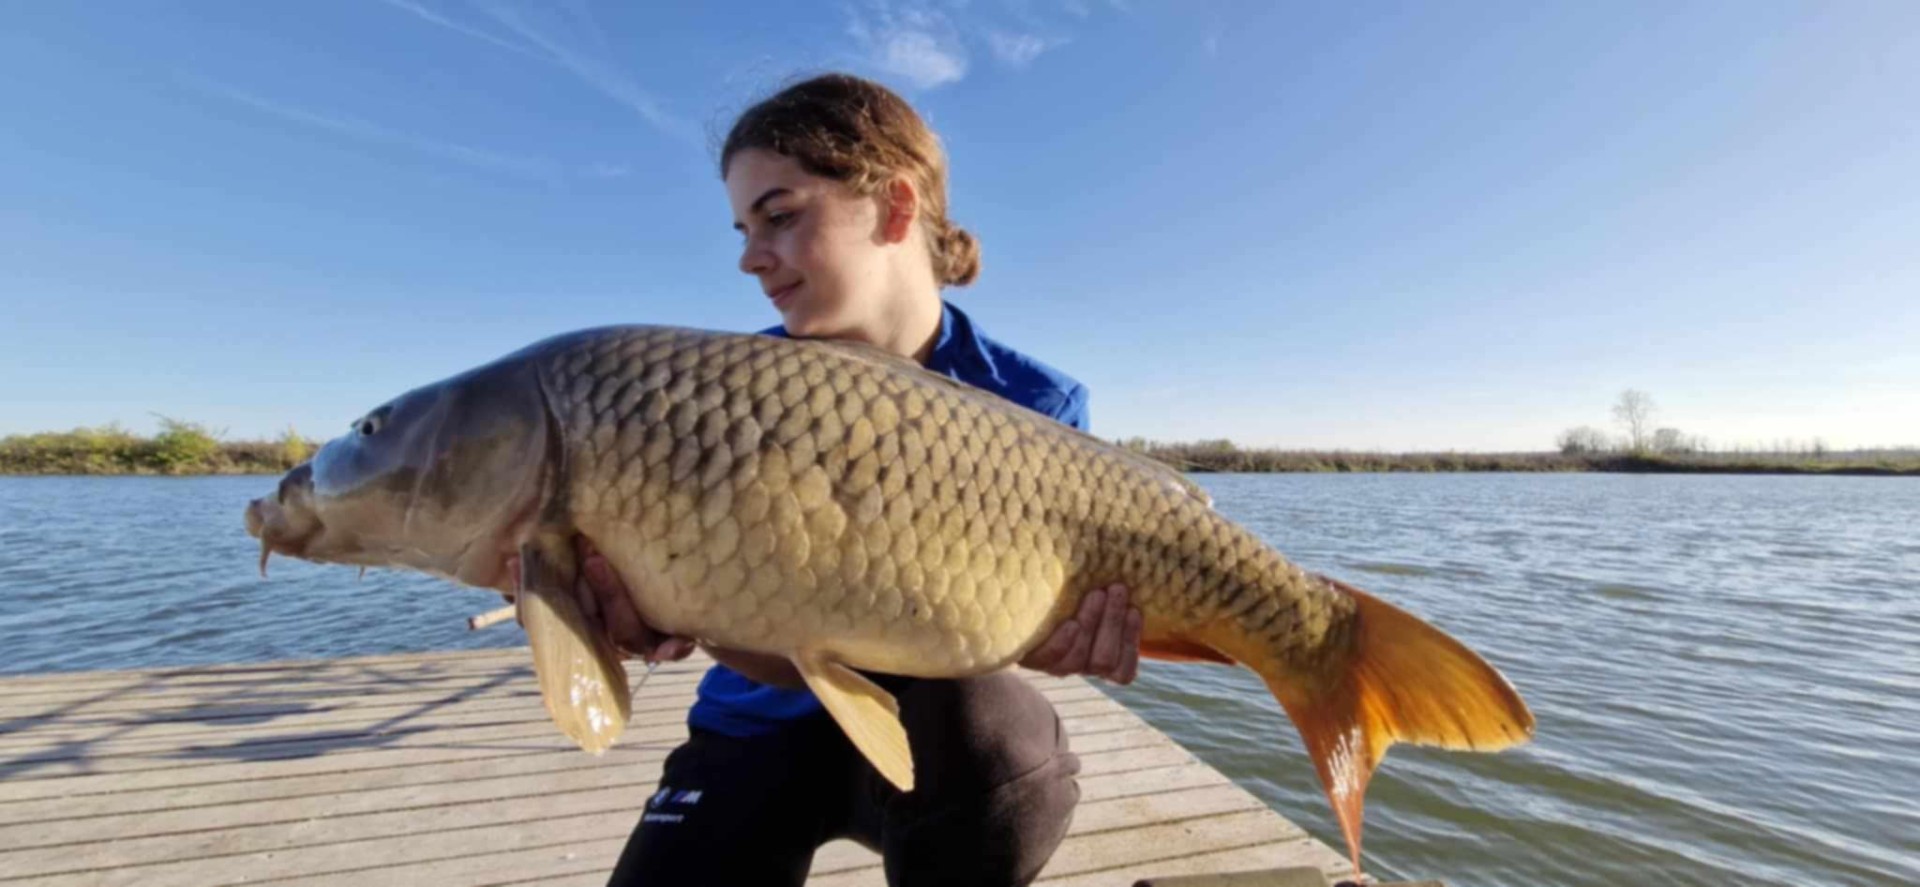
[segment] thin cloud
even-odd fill
[[[383,0],[431,24],[559,68],[603,96],[627,108],[663,132],[686,141],[696,139],[695,128],[665,110],[662,104],[623,70],[589,10],[581,4],[534,6],[537,10],[558,11],[559,16],[545,15],[538,21],[525,9],[503,0],[473,0],[472,6],[511,36],[501,36],[411,0]]]
[[[1009,32],[994,30],[987,33],[988,45],[997,59],[1004,64],[1016,69],[1025,67],[1046,51],[1065,42],[1061,40],[1052,40],[1030,33]]]
[[[1061,5],[1063,10],[1077,18],[1084,19],[1090,17],[1094,11],[1092,4],[1083,0],[1065,0]],[[1126,14],[1132,11],[1129,0],[1106,0],[1106,5],[1116,12]]]
[[[563,174],[563,168],[556,163],[412,135],[355,117],[321,113],[265,98],[222,84],[197,79],[189,81],[202,91],[279,119],[367,143],[402,149],[436,159],[448,161],[481,171],[552,183]]]
[[[915,4],[894,5],[884,2],[873,2],[863,11],[850,8],[847,32],[861,48],[868,64],[880,71],[903,80],[915,88],[930,89],[961,80],[967,73],[969,61],[958,30],[944,13],[930,6]]]
[[[1002,67],[1018,71],[1027,67],[1044,54],[1070,42],[1068,37],[1048,36],[1072,26],[1072,22],[1061,24],[1060,15],[1085,20],[1097,12],[1091,4],[1071,1],[1041,9],[1025,0],[1003,0],[998,14],[965,0],[867,0],[845,7],[848,35],[855,42],[862,64],[919,89],[929,89],[960,81],[970,72],[969,48],[982,49]],[[1125,12],[1125,4],[1107,0],[1101,5]]]
[[[410,13],[434,25],[515,53],[543,61],[552,61],[534,49],[505,39],[451,19],[434,10],[408,0],[381,0],[386,4]]]

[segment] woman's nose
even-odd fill
[[[757,242],[749,241],[743,248],[739,262],[739,268],[744,273],[758,276],[773,270],[777,261],[770,251]]]

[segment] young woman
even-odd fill
[[[668,757],[661,780],[610,879],[613,885],[801,885],[818,845],[848,837],[882,852],[890,884],[1007,885],[1031,882],[1064,836],[1078,794],[1075,759],[1053,708],[1019,676],[1006,673],[949,681],[877,678],[896,695],[912,746],[917,789],[899,794],[856,752],[785,660],[713,648],[718,665],[704,677],[689,716],[690,739]],[[879,84],[846,75],[827,75],[793,85],[744,112],[725,141],[720,165],[736,227],[745,239],[738,267],[754,278],[783,321],[769,335],[857,340],[877,346],[1080,428],[1086,425],[1086,389],[1069,377],[988,337],[965,313],[942,301],[940,289],[972,282],[981,266],[977,241],[947,218],[946,163],[937,139],[905,101]],[[1118,586],[1086,595],[1076,618],[1063,624],[1021,664],[1055,674],[1092,674],[1125,684],[1137,673],[1140,615]],[[584,550],[584,595],[618,647],[653,660],[681,658],[694,648],[690,639],[660,636],[639,621],[620,581],[597,554]]]

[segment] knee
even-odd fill
[[[1064,838],[1081,793],[1076,780],[1080,762],[1068,748],[1064,729],[1051,705],[1022,678],[1006,674],[959,681],[925,682],[901,697],[902,715],[914,744],[916,790],[889,803],[885,844],[888,869],[896,883],[935,884],[1025,884],[1034,879]]]
[[[901,698],[902,718],[910,737],[920,795],[983,795],[1030,774],[1066,767],[1065,783],[1070,786],[1078,764],[1069,751],[1064,728],[1050,703],[1024,679],[1004,673],[963,680],[921,682]]]
[[[1062,749],[1040,766],[996,788],[989,796],[984,815],[990,821],[1005,821],[1007,831],[1016,834],[1055,835],[1047,847],[1048,855],[1064,834],[1081,795],[1077,780],[1079,761],[1073,753]]]
[[[1062,750],[1033,770],[994,786],[983,794],[964,797],[923,798],[896,806],[885,833],[884,854],[890,882],[923,885],[1024,885],[1033,882],[1065,838],[1080,794],[1076,779],[1078,760],[1072,753]]]

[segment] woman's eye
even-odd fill
[[[779,227],[784,227],[794,218],[796,214],[792,212],[773,212],[767,214],[766,218],[769,224]]]

